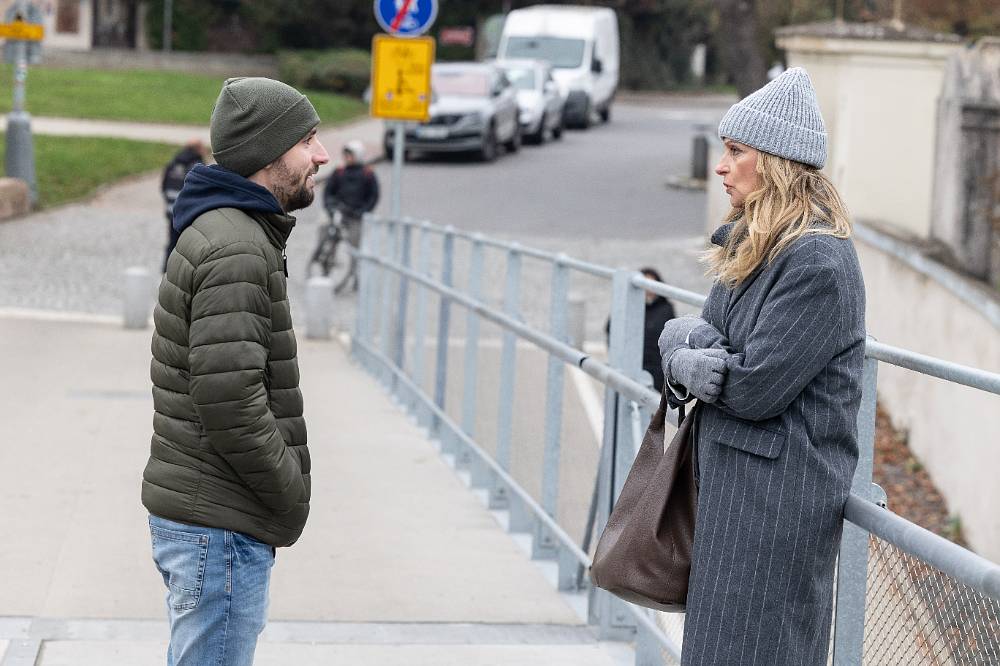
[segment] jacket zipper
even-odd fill
[[[284,274],[286,278],[289,277],[288,268],[287,256],[283,250],[282,254],[283,264],[283,268]]]

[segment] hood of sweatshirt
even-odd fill
[[[209,211],[222,208],[234,208],[250,213],[256,212],[270,214],[284,215],[280,205],[271,192],[265,188],[241,176],[218,165],[207,166],[199,164],[194,167],[185,178],[184,185],[174,204],[173,211],[174,215],[173,224],[174,229],[178,234],[189,226],[201,215]]]

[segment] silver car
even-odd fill
[[[433,97],[430,109],[430,119],[424,123],[406,123],[405,151],[408,156],[412,152],[475,152],[483,161],[492,161],[497,157],[499,144],[504,144],[509,152],[516,152],[521,144],[521,131],[519,123],[516,93],[504,71],[492,63],[465,62],[433,64],[431,85]],[[387,128],[385,135],[385,154],[392,155],[394,132]]]
[[[533,143],[542,144],[550,134],[555,140],[561,137],[564,125],[564,112],[565,102],[552,75],[552,67],[547,61],[530,59],[497,60],[498,65],[502,67],[516,89],[519,109],[519,120],[524,139]]]

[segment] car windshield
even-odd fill
[[[548,60],[555,68],[576,68],[580,66],[583,60],[585,41],[580,39],[548,37],[509,37],[504,56],[508,58],[526,58]]]
[[[506,72],[509,79],[515,88],[521,90],[531,90],[535,89],[535,73],[533,69],[525,68],[507,68]]]
[[[489,95],[490,88],[488,75],[484,72],[472,71],[432,71],[432,88],[437,95],[477,96],[482,97]]]

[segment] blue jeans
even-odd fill
[[[167,666],[252,666],[258,636],[266,624],[270,573],[274,562],[274,548],[239,532],[180,523],[149,515],[153,558],[167,588],[166,600],[171,633],[167,657]]]

